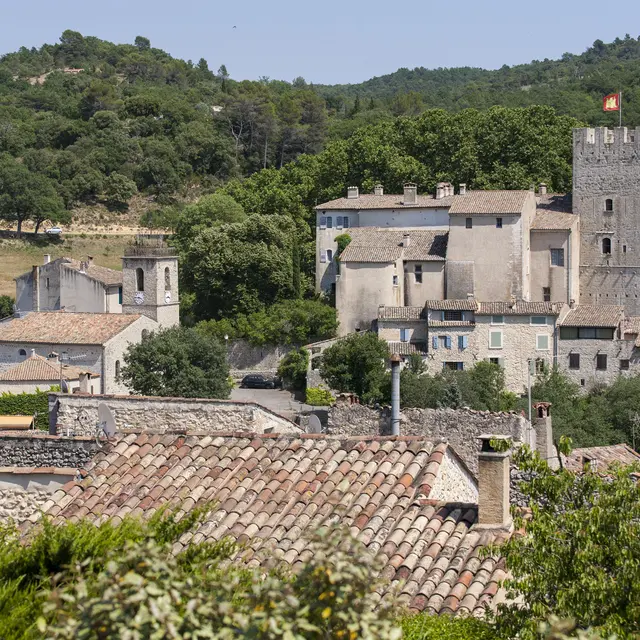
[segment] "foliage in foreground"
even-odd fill
[[[36,415],[36,428],[44,430],[48,430],[49,426],[48,417],[48,391],[37,390],[35,393],[24,393],[13,394],[6,392],[0,393],[0,415],[18,415],[29,416]],[[51,390],[59,390],[59,386],[52,386]]]
[[[313,406],[329,406],[335,402],[335,399],[329,390],[318,387],[311,387],[306,389],[306,404]]]
[[[281,360],[277,370],[277,374],[285,383],[289,387],[295,390],[304,390],[306,386],[306,377],[309,361],[309,354],[308,350],[302,347],[291,351]]]
[[[229,368],[227,363],[225,346],[215,338],[201,333],[192,328],[172,327],[157,332],[153,332],[139,343],[129,345],[124,357],[126,363],[121,372],[121,378],[135,392],[142,395],[173,397],[208,398],[227,398],[231,388],[229,384]]]
[[[13,315],[14,311],[13,312],[15,302],[14,298],[8,295],[0,295],[0,319]]]

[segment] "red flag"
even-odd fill
[[[618,93],[608,95],[603,98],[603,109],[606,113],[606,111],[620,111],[620,94]]]

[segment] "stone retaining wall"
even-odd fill
[[[5,523],[12,519],[17,526],[29,518],[40,510],[41,508],[50,497],[50,492],[45,488],[38,488],[26,490],[22,488],[10,488],[0,489],[0,523]]]
[[[209,433],[219,431],[249,431],[257,433],[273,432],[278,433],[300,433],[300,428],[288,420],[255,403],[202,399],[168,398],[140,396],[83,395],[77,394],[71,395],[54,393],[49,395],[50,432],[64,434],[68,431],[76,435],[93,435],[98,421],[98,405],[104,403],[110,408],[115,418],[117,430],[152,431],[159,433],[183,430]]]
[[[89,461],[94,452],[98,450],[98,446],[93,438],[83,437],[68,438],[57,436],[53,436],[39,432],[4,433],[0,433],[0,467],[42,467],[65,468],[81,468]]]

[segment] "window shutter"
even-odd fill
[[[441,311],[441,321],[444,321],[445,319],[445,311],[443,311],[445,310]]]
[[[459,349],[463,349],[464,347],[464,336],[458,336],[458,347]]]
[[[499,367],[504,368],[504,358],[498,358],[498,365]]]
[[[327,220],[326,216],[322,216],[321,218],[320,216],[320,228],[322,229],[326,229]]]
[[[462,362],[457,362],[456,365],[457,370],[462,371],[464,366]]]
[[[326,250],[321,250],[320,255],[320,262],[322,263],[326,263],[327,261],[327,255]]]
[[[445,336],[445,346],[447,349],[451,349],[452,343],[452,341],[451,336]]]
[[[343,227],[343,217],[341,216],[337,216],[336,221],[336,226],[339,230],[340,229]]]
[[[345,228],[349,228],[349,219],[346,215],[343,219],[343,227]]]
[[[462,348],[465,349],[468,347],[468,336],[464,335],[466,336],[461,336],[462,340]]]
[[[400,329],[400,338],[402,342],[407,342],[408,340],[408,329]]]
[[[463,312],[465,311],[461,312],[461,321],[465,321],[465,312]]]
[[[438,348],[438,336],[434,336],[436,335],[432,336],[432,345],[433,349],[437,350]]]

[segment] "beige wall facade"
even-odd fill
[[[443,299],[445,295],[445,261],[405,261],[404,266],[405,306],[423,306],[426,300]],[[419,282],[419,277],[416,276],[416,267],[420,268],[419,272],[422,274],[422,282]]]
[[[9,393],[14,394],[27,393],[31,394],[40,391],[49,391],[53,385],[59,385],[59,382],[51,381],[36,381],[32,382],[16,381],[0,381],[0,393]],[[65,379],[71,392],[75,389],[79,387],[79,380],[74,380],[70,381]],[[90,387],[94,386],[95,392],[99,391],[100,378],[90,381]]]
[[[378,337],[389,342],[401,342],[401,331],[405,329],[407,337],[407,342],[426,342],[427,333],[426,328],[426,322],[423,320],[378,320]]]
[[[62,267],[60,278],[60,305],[68,311],[75,312],[104,313],[108,312],[107,307],[107,291],[105,285],[74,269]]]

